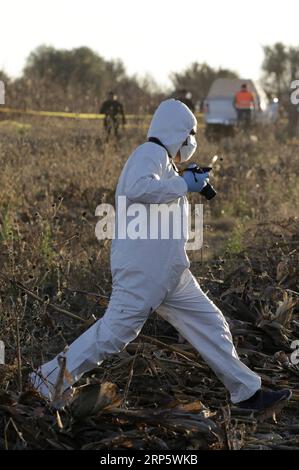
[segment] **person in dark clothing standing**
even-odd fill
[[[126,120],[123,106],[117,99],[117,95],[112,92],[108,93],[108,100],[104,101],[100,109],[100,113],[105,115],[104,122],[104,126],[106,133],[107,137],[107,141],[109,140],[112,130],[116,138],[119,137],[119,127],[122,122],[123,127],[126,123]]]

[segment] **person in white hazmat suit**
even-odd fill
[[[134,203],[142,204],[148,217],[152,204],[176,205],[182,219],[187,217],[188,202],[186,196],[188,191],[200,192],[208,181],[208,173],[203,173],[195,184],[191,171],[179,176],[175,164],[190,159],[196,148],[196,135],[197,122],[195,117],[186,105],[176,99],[169,99],[160,104],[153,116],[148,133],[149,141],[139,146],[130,156],[121,173],[116,191],[116,218],[115,237],[112,243],[111,264],[113,287],[109,305],[103,317],[71,344],[67,350],[40,367],[31,377],[34,386],[45,396],[51,399],[59,373],[59,357],[65,357],[68,376],[63,385],[64,391],[70,387],[70,377],[73,384],[77,382],[83,374],[93,369],[109,356],[119,352],[138,335],[151,312],[155,311],[172,325],[196,349],[229,391],[232,402],[241,406],[260,409],[270,406],[275,402],[290,398],[290,391],[268,392],[261,390],[261,378],[241,362],[235,349],[228,324],[220,310],[204,293],[189,269],[189,261],[185,250],[186,236],[174,239],[151,238],[148,226],[145,238],[126,237],[127,220],[126,215]],[[125,197],[126,205],[119,211],[119,196]]]

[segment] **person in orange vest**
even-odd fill
[[[237,113],[238,122],[247,126],[249,126],[251,122],[252,109],[255,107],[254,96],[248,89],[246,84],[243,84],[240,90],[235,94],[234,103],[235,108]]]

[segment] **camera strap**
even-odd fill
[[[173,160],[164,144],[157,138],[155,137],[150,137],[148,140],[148,142],[154,143],[162,147],[166,150],[168,156],[171,164],[174,170],[178,173],[179,173],[177,168],[173,161]]]
[[[166,150],[168,157],[171,158],[167,149],[165,146],[158,138],[154,137],[150,137],[148,140],[148,142],[151,142],[156,144],[162,147]]]

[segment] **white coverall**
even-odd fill
[[[241,362],[234,347],[228,325],[222,313],[203,292],[189,269],[189,262],[185,249],[186,239],[120,239],[117,235],[117,227],[124,220],[125,214],[120,213],[116,218],[116,236],[112,243],[111,256],[111,266],[113,282],[112,293],[108,308],[103,317],[92,326],[70,345],[66,353],[62,353],[66,358],[66,367],[74,384],[85,373],[94,368],[110,355],[122,351],[126,345],[137,337],[149,315],[154,310],[163,318],[173,325],[184,338],[196,349],[229,391],[233,404],[248,399],[261,387],[261,378]],[[118,196],[126,196],[126,210],[132,203],[142,203],[149,213],[151,204],[177,204],[182,210],[182,217],[187,217],[187,185],[174,169],[169,156],[174,158],[192,129],[196,128],[196,118],[184,104],[177,100],[171,99],[160,104],[154,115],[147,136],[158,138],[168,150],[152,142],[144,143],[133,152],[126,163],[121,174],[116,191],[116,207],[118,203]],[[41,381],[38,375],[32,374],[31,379],[40,392],[49,397],[56,381],[59,369],[57,360],[59,356],[40,367],[38,374],[45,379]],[[69,387],[69,383],[65,382],[64,387]]]

